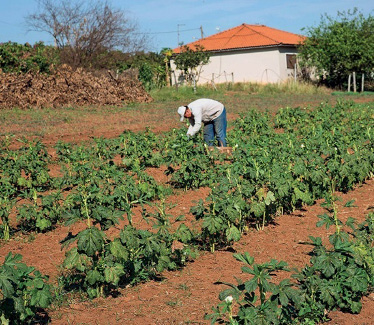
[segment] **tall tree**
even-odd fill
[[[171,48],[163,48],[160,53],[163,57],[163,60],[165,64],[165,76],[166,86],[170,86],[171,82],[170,81],[170,60],[172,56],[173,52]]]
[[[370,14],[366,17],[356,8],[351,11],[345,12],[338,12],[337,17],[333,18],[327,15],[322,16],[320,24],[316,27],[309,27],[305,28],[307,38],[300,47],[299,52],[301,66],[314,69],[321,82],[331,87],[341,87],[346,81],[349,74],[353,72],[360,73],[369,73],[373,72],[374,66],[374,17]]]
[[[26,22],[30,30],[45,32],[49,33],[53,38],[56,46],[65,53],[62,57],[70,64],[74,66],[90,66],[104,54],[116,49],[119,49],[125,52],[134,52],[146,49],[146,37],[141,35],[138,31],[138,27],[122,10],[111,7],[109,3],[105,1],[96,0],[92,1],[86,0],[38,0],[38,11],[26,17]]]

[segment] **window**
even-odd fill
[[[287,68],[288,69],[294,69],[296,64],[296,55],[294,54],[286,54]]]

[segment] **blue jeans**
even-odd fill
[[[218,146],[225,147],[227,146],[226,137],[227,122],[226,113],[226,109],[224,108],[220,116],[213,120],[204,124],[204,140],[208,145],[209,146],[214,146],[215,139],[215,137],[218,143]]]

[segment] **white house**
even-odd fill
[[[253,25],[243,24],[236,27],[199,40],[185,45],[194,50],[198,46],[202,46],[204,50],[210,52],[210,60],[208,64],[203,66],[200,75],[198,82],[200,84],[210,83],[241,82],[278,83],[294,77],[296,69],[296,62],[297,46],[306,38],[302,36],[261,25]],[[174,71],[174,75],[172,78],[173,84],[183,82],[183,76],[182,72],[176,69],[172,60],[171,66]],[[176,56],[182,51],[182,46],[172,50]]]

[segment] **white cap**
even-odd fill
[[[181,116],[180,121],[183,121],[184,119],[184,115],[186,110],[186,106],[180,106],[178,109],[178,114]]]

